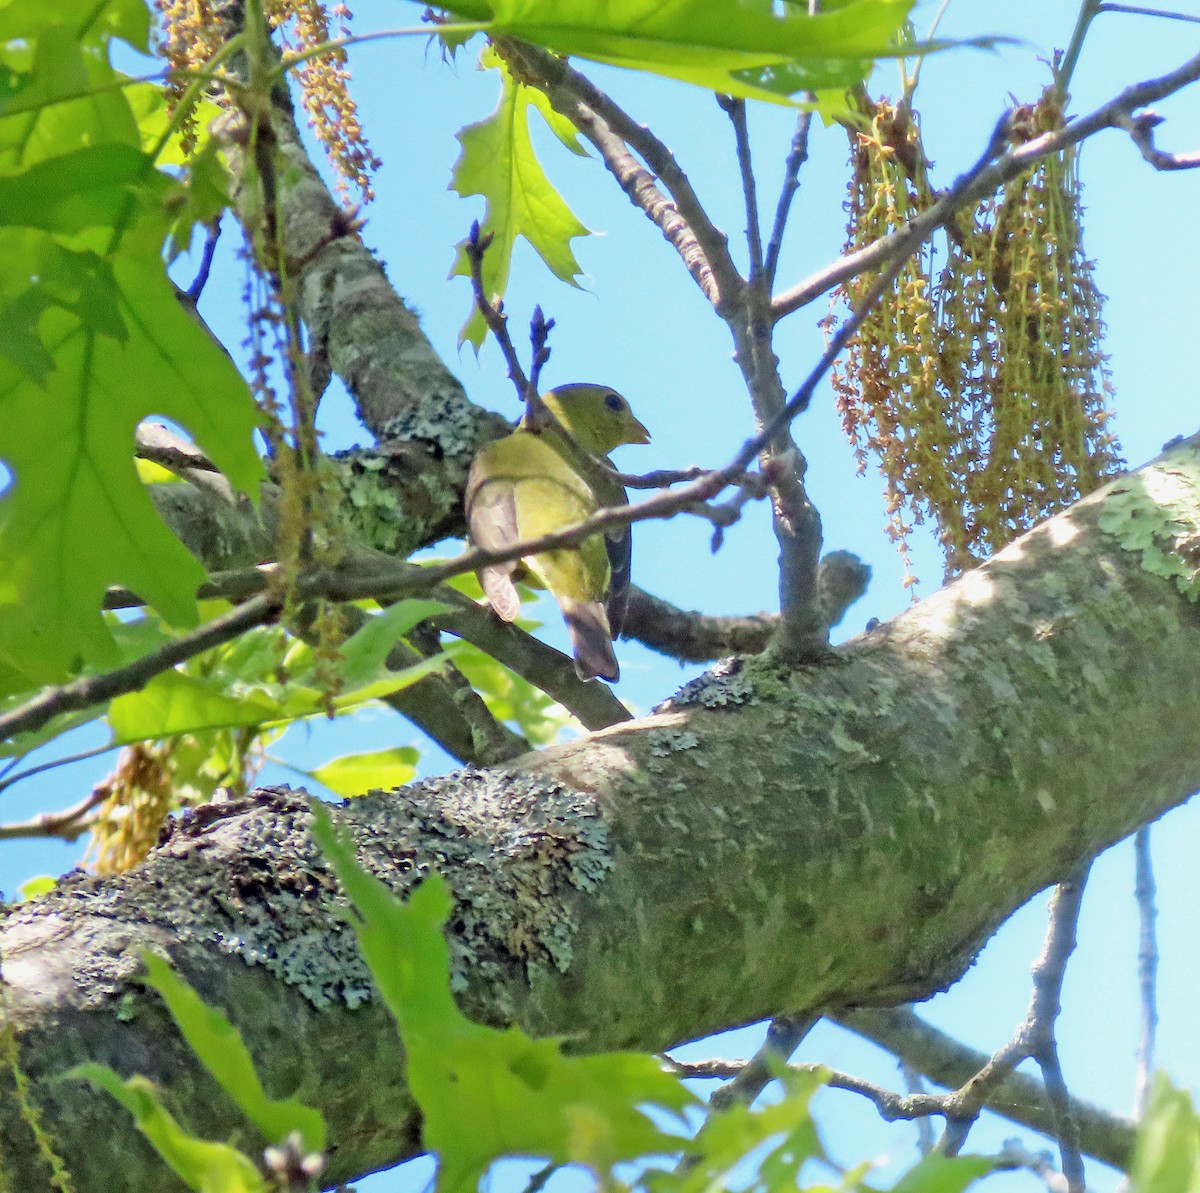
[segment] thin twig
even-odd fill
[[[1068,98],[1068,88],[1076,66],[1088,31],[1099,10],[1098,0],[1081,0],[1079,11],[1065,52],[1053,64],[1056,96],[1060,104],[1065,104]]]
[[[764,275],[764,264],[755,177],[753,171],[745,99],[718,94],[717,102],[730,118],[735,134],[736,153],[742,185],[746,223],[746,232],[749,260],[748,280],[751,287],[761,286]]]
[[[540,393],[540,375],[551,354],[548,344],[549,334],[556,324],[554,318],[546,320],[540,305],[535,305],[530,324],[530,336],[532,353],[531,360],[531,369],[528,384],[529,392]]]
[[[709,1101],[706,1118],[710,1118],[735,1104],[750,1106],[769,1082],[774,1078],[776,1067],[784,1067],[792,1054],[820,1017],[811,1013],[795,1017],[777,1017],[770,1023],[763,1043],[754,1057],[744,1063],[732,1079],[713,1093]],[[676,1172],[681,1174],[691,1170],[697,1162],[696,1155],[685,1155],[676,1167]]]
[[[1061,1007],[1061,994],[1067,964],[1074,950],[1080,908],[1090,866],[1090,861],[1075,875],[1061,883],[1051,898],[1051,928],[1043,954],[1033,968],[1034,994],[1030,1011],[1029,1052],[1039,1066],[1055,1118],[1055,1135],[1058,1140],[1063,1174],[1066,1180],[1068,1193],[1086,1193],[1086,1181],[1079,1141],[1079,1129],[1072,1113],[1069,1092],[1063,1076],[1057,1045],[1055,1026]]]
[[[997,1162],[996,1171],[1026,1170],[1032,1173],[1042,1181],[1049,1193],[1066,1193],[1066,1180],[1053,1163],[1052,1151],[1032,1152],[1021,1146],[1016,1140],[1006,1140],[996,1158]]]
[[[81,678],[64,685],[47,688],[36,697],[0,717],[0,740],[6,740],[19,734],[36,730],[61,713],[87,708],[107,701],[119,695],[138,690],[157,675],[205,651],[237,637],[246,631],[274,619],[282,609],[282,598],[276,593],[261,595],[128,665],[99,675]]]
[[[193,307],[197,305],[209,277],[217,245],[221,232],[221,219],[219,215],[208,227],[199,267],[195,278],[186,291],[186,297]]]
[[[1137,831],[1134,841],[1135,863],[1135,897],[1139,920],[1139,944],[1137,960],[1138,985],[1141,1009],[1135,1092],[1135,1111],[1139,1117],[1144,1115],[1150,1094],[1154,1065],[1156,1031],[1158,1022],[1157,1007],[1157,972],[1159,959],[1156,929],[1156,889],[1151,851],[1151,828],[1148,824]]]
[[[492,233],[482,234],[478,220],[472,222],[464,248],[469,264],[475,304],[498,344],[504,357],[508,370],[508,374],[517,389],[520,401],[526,403],[531,388],[507,328],[507,315],[502,311],[503,304],[494,305],[485,291],[482,273],[482,265],[485,253],[493,241]]]
[[[946,1099],[947,1126],[940,1147],[946,1154],[956,1155],[988,1098],[1024,1059],[1034,1059],[1041,1068],[1046,1095],[1054,1120],[1054,1134],[1059,1142],[1063,1173],[1070,1193],[1084,1193],[1085,1187],[1078,1126],[1056,1052],[1055,1025],[1061,1006],[1061,991],[1067,964],[1075,946],[1079,912],[1089,864],[1060,884],[1050,901],[1048,930],[1042,951],[1032,968],[1033,988],[1029,1011],[1014,1035],[972,1078]]]
[[[58,812],[44,813],[34,816],[29,821],[0,824],[0,840],[39,838],[60,838],[68,843],[73,842],[91,827],[92,818],[89,814],[108,798],[109,791],[99,786],[83,800],[69,808]]]
[[[777,205],[767,250],[763,273],[763,284],[768,294],[772,291],[775,283],[784,236],[792,202],[799,188],[799,176],[801,168],[808,158],[808,142],[813,113],[809,107],[799,113],[789,152],[785,162],[784,177]]]
[[[524,1193],[541,1193],[551,1178],[563,1165],[551,1162],[547,1164],[532,1175],[527,1184]]]
[[[1092,112],[1058,129],[1007,150],[985,169],[964,176],[970,184],[962,188],[954,187],[930,208],[913,219],[907,227],[883,237],[823,268],[776,299],[773,308],[777,321],[839,285],[892,259],[896,244],[903,239],[915,248],[938,228],[946,224],[964,206],[996,191],[1002,184],[1021,175],[1038,160],[1084,140],[1102,130],[1122,127],[1122,121],[1141,108],[1176,92],[1200,78],[1200,53],[1167,74],[1132,85]]]
[[[53,769],[98,757],[120,747],[115,742],[55,759],[12,774],[5,770],[3,778],[0,782],[0,793],[26,779]],[[13,759],[14,764],[21,759]]]
[[[827,1073],[827,1087],[857,1094],[870,1100],[885,1121],[919,1120],[939,1113],[943,1096],[924,1093],[902,1095],[850,1074],[829,1070],[827,1066],[814,1063],[798,1063],[786,1065],[789,1072],[798,1074]],[[751,1065],[752,1061],[713,1059],[690,1062],[679,1062],[667,1057],[665,1062],[671,1072],[683,1079],[706,1079],[737,1080]]]
[[[773,1077],[772,1069],[776,1065],[784,1065],[818,1020],[818,1015],[802,1015],[797,1017],[779,1016],[771,1021],[762,1046],[729,1083],[714,1093],[710,1101],[711,1111],[719,1111],[738,1102],[750,1106]]]
[[[626,488],[638,490],[666,488],[679,483],[688,483],[709,475],[710,470],[694,466],[686,469],[676,470],[658,470],[643,474],[633,474],[620,472],[614,468],[611,471],[611,478]]]
[[[167,470],[190,478],[196,471],[217,472],[216,466],[197,445],[186,440],[162,424],[150,422],[140,422],[135,431],[135,453],[137,457],[157,464]]]
[[[1098,7],[1099,13],[1107,12],[1146,16],[1189,23],[1200,23],[1200,15],[1133,5],[1103,2]]]
[[[1118,126],[1127,131],[1144,159],[1158,171],[1186,170],[1200,167],[1200,151],[1186,154],[1175,154],[1158,149],[1154,143],[1153,129],[1163,122],[1163,118],[1152,111],[1146,111],[1136,115],[1117,119]]]
[[[912,1100],[929,1097],[922,1075],[917,1069],[901,1058],[898,1062],[899,1071],[904,1080],[907,1093]],[[917,1130],[917,1144],[920,1154],[924,1156],[929,1155],[933,1150],[935,1143],[932,1127],[929,1121],[929,1113],[914,1116]]]
[[[946,1088],[960,1087],[985,1066],[989,1058],[932,1026],[906,1008],[888,1009],[863,1009],[830,1015],[836,1022],[870,1040],[896,1057],[901,1057],[929,1079]],[[1132,1121],[1093,1104],[1071,1098],[1071,1113],[1080,1130],[1082,1151],[1117,1170],[1127,1171],[1132,1159],[1136,1128]],[[1042,1081],[1020,1071],[1014,1071],[991,1092],[985,1108],[1011,1121],[1052,1136],[1055,1120]]]

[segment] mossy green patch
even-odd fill
[[[1117,539],[1124,549],[1140,554],[1143,570],[1174,581],[1180,592],[1193,602],[1200,600],[1200,450],[1190,447],[1175,450],[1161,462],[1143,469],[1118,482],[1106,500],[1099,521],[1102,529]]]

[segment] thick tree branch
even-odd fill
[[[289,276],[295,280],[298,312],[308,331],[310,356],[325,362],[344,382],[362,421],[393,461],[394,483],[403,489],[403,535],[395,546],[403,554],[457,531],[461,525],[460,496],[473,455],[481,445],[511,429],[500,416],[470,404],[459,381],[447,370],[420,327],[417,317],[394,291],[381,264],[361,240],[359,222],[341,207],[306,154],[284,85],[274,91],[273,131],[284,166],[278,169],[279,236],[287,251]],[[247,241],[255,243],[259,206],[251,201],[239,215],[248,224]],[[236,159],[241,151],[237,126],[231,120],[224,131],[224,147]],[[240,20],[240,5],[226,6],[223,15]]]
[[[578,1049],[654,1049],[775,1014],[912,1000],[952,983],[1014,907],[1200,787],[1200,620],[1178,584],[1195,584],[1200,445],[1186,443],[1057,516],[899,618],[847,645],[830,664],[786,670],[768,656],[720,668],[687,686],[657,713],[486,771],[470,770],[348,803],[337,816],[356,836],[361,860],[402,893],[430,866],[447,875],[456,901],[450,936],[464,1011],[489,1023],[517,1022],[536,1034],[568,1034]],[[46,898],[8,910],[0,938],[10,1009],[34,1095],[82,1193],[156,1190],[155,1168],[120,1109],[53,1078],[84,1057],[146,1072],[208,1137],[228,1137],[234,1120],[207,1088],[155,1002],[133,984],[139,946],[158,946],[239,1025],[272,1093],[294,1093],[324,1109],[340,1149],[330,1153],[329,1180],[340,1180],[413,1153],[418,1129],[391,1021],[373,1002],[324,868],[306,835],[307,803],[283,790],[187,815],[142,867],[117,879],[70,878]],[[16,1187],[38,1188],[36,1150],[12,1115],[3,1117],[0,1145]],[[1178,579],[1163,577],[1163,558],[1177,564]],[[1148,531],[1157,546],[1143,564]]]
[[[593,83],[562,59],[529,44],[498,37],[495,45],[521,80],[544,91],[554,108],[567,118],[594,144],[627,194],[661,230],[680,253],[688,270],[714,307],[724,316],[726,305],[737,300],[745,285],[730,256],[726,236],[714,225],[670,149],[645,126],[638,123]],[[685,227],[679,228],[656,197],[655,176],[667,190]],[[638,154],[653,173],[641,176],[621,148],[626,145]],[[691,248],[692,242],[700,250],[702,261]]]
[[[634,639],[653,650],[684,662],[705,662],[732,655],[753,655],[764,651],[779,628],[778,614],[761,613],[752,615],[711,615],[683,610],[634,586],[622,636]],[[849,607],[864,594],[870,577],[870,569],[851,553],[839,550],[827,553],[822,559],[818,570],[817,587],[824,622],[831,628],[840,623]]]
[[[693,611],[685,611],[633,585],[622,637],[634,639],[659,653],[684,662],[706,662],[731,655],[754,655],[765,649],[778,625],[778,615],[765,613],[740,616],[708,615]]]

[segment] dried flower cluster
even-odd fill
[[[256,737],[256,727],[235,727],[179,736],[168,740],[136,743],[122,750],[115,770],[96,789],[104,798],[91,825],[92,839],[88,852],[98,874],[120,873],[139,863],[157,843],[163,824],[173,810],[210,801],[219,786],[238,796],[246,792],[262,763],[262,742]]]
[[[1088,492],[1121,468],[1115,438],[1106,429],[1112,387],[1100,345],[1103,334],[1102,301],[1080,241],[1080,189],[1075,154],[1043,158],[1031,173],[1011,183],[948,230],[942,267],[936,271],[932,249],[911,259],[865,324],[833,381],[840,413],[863,470],[869,454],[877,459],[886,484],[889,531],[907,562],[908,539],[914,524],[932,518],[951,574],[968,568],[1046,517]],[[864,129],[853,134],[848,250],[860,248],[899,227],[934,202],[918,125],[906,107],[883,101],[868,107]],[[1016,109],[1011,122],[1013,140],[1024,141],[1062,124],[1063,114],[1048,91],[1037,104]],[[871,274],[848,283],[839,298],[852,306],[870,288]]]
[[[365,202],[374,197],[369,179],[380,163],[368,145],[349,88],[350,75],[345,48],[335,46],[298,64],[295,69],[309,123],[339,176],[338,189],[344,193],[352,183]],[[204,70],[223,44],[227,33],[226,24],[217,17],[215,0],[156,0],[161,26],[161,52],[176,73],[170,92],[177,103],[195,72]],[[264,15],[280,34],[285,55],[304,53],[331,41],[331,23],[336,25],[338,38],[346,36],[352,14],[344,2],[327,9],[321,0],[263,0]],[[194,116],[183,113],[183,128],[193,147],[195,140]]]

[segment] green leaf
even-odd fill
[[[948,1157],[933,1152],[923,1158],[892,1187],[891,1193],[961,1193],[976,1181],[996,1170],[996,1162],[994,1158],[982,1156],[968,1156]]]
[[[1160,1072],[1156,1076],[1149,1104],[1138,1129],[1130,1175],[1131,1193],[1196,1193],[1200,1188],[1200,1125],[1190,1093],[1174,1088],[1166,1074]]]
[[[568,55],[659,74],[727,94],[777,102],[786,97],[779,79],[769,79],[760,72],[788,66],[796,91],[813,84],[845,90],[865,80],[876,58],[895,55],[913,0],[851,0],[810,17],[802,4],[775,5],[769,0],[550,0],[454,0],[438,5],[465,19],[492,20],[489,32],[510,35]]]
[[[166,182],[165,178],[150,169],[149,158],[133,147],[121,143],[83,148],[41,161],[25,171],[0,178],[0,224],[21,225],[58,233],[73,233],[96,227],[116,227],[128,210],[131,185],[153,178]]]
[[[569,135],[561,118],[547,115],[552,112],[541,93],[517,83],[490,46],[481,57],[481,64],[498,69],[502,80],[501,98],[495,112],[485,120],[469,125],[456,134],[462,149],[452,175],[450,187],[462,196],[481,195],[487,200],[481,231],[494,237],[481,262],[484,291],[494,301],[502,298],[507,285],[516,238],[524,237],[556,277],[574,286],[581,270],[570,243],[572,239],[589,233],[547,178],[535,154],[530,134],[528,113],[531,107],[539,111],[562,142],[580,153],[577,141]],[[478,352],[486,333],[486,325],[476,307],[460,331],[459,344],[469,341]],[[471,274],[464,241],[459,244],[451,276]]]
[[[55,365],[40,333],[42,315],[55,306],[71,314],[79,323],[100,334],[120,340],[126,339],[126,330],[118,306],[118,290],[109,264],[92,252],[67,250],[53,239],[35,230],[0,227],[0,257],[6,265],[0,276],[0,355],[7,357],[32,384],[43,386]]]
[[[562,706],[531,683],[519,676],[472,644],[463,642],[454,658],[455,666],[465,675],[496,719],[513,724],[533,746],[545,746],[555,742],[571,719],[569,714]]]
[[[152,952],[143,951],[142,958],[147,970],[146,982],[160,994],[192,1051],[241,1111],[271,1144],[280,1145],[293,1132],[299,1132],[306,1153],[323,1153],[325,1145],[325,1123],[320,1113],[292,1098],[279,1100],[269,1098],[262,1086],[249,1053],[239,1033],[218,1010],[207,1005],[190,985],[176,973],[166,961]]]
[[[0,97],[0,211],[5,269],[0,291],[0,450],[15,479],[0,497],[0,670],[6,689],[63,680],[81,665],[114,663],[117,652],[98,612],[104,588],[115,583],[131,588],[178,626],[196,624],[195,590],[204,572],[163,525],[137,478],[131,450],[134,427],[146,414],[157,413],[185,428],[236,486],[249,492],[262,476],[251,436],[260,419],[251,396],[230,360],[178,303],[160,255],[172,219],[162,204],[181,190],[141,152],[138,122],[107,56],[113,36],[145,47],[149,15],[144,0],[62,0],[53,4],[0,4],[0,60],[6,90]]]
[[[50,892],[57,886],[58,879],[49,875],[39,875],[29,879],[18,887],[18,893],[22,901],[32,900]]]
[[[209,679],[187,674],[176,670],[169,670],[156,676],[140,690],[117,697],[110,703],[108,719],[113,731],[113,744],[127,745],[137,741],[165,739],[182,734],[217,728],[257,725],[275,719],[280,713],[280,704],[258,693],[236,697],[225,694],[229,676],[219,676]]]
[[[351,845],[335,833],[328,812],[314,800],[312,832],[362,919],[353,921],[363,953],[384,1000],[398,1024],[407,1055],[409,1086],[423,1113],[423,1143],[439,1157],[438,1188],[443,1193],[467,1193],[495,1159],[512,1155],[542,1157],[555,1164],[575,1163],[606,1173],[614,1163],[650,1154],[685,1150],[688,1142],[658,1129],[641,1108],[654,1105],[679,1114],[697,1101],[679,1080],[664,1072],[652,1057],[623,1053],[587,1057],[563,1056],[559,1040],[533,1040],[516,1028],[501,1031],[470,1022],[457,1008],[449,987],[449,952],[441,931],[452,904],[444,882],[433,874],[402,905],[384,884],[357,867]]]
[[[109,0],[105,3],[98,3],[94,0],[57,0],[52,4],[31,4],[22,0],[5,0],[0,6],[0,40],[30,39],[44,36],[56,27],[69,30],[82,46],[104,45],[111,37],[118,37],[145,53],[149,51],[150,13],[144,0]]]
[[[109,66],[106,53],[92,49],[80,41],[73,26],[56,22],[38,31],[30,62],[28,49],[14,50],[13,46],[24,46],[22,40],[0,48],[0,62],[17,70],[15,85],[0,106],[0,173],[20,171],[42,161],[88,147],[121,144],[138,149],[140,140],[132,110],[121,90],[112,86],[125,78]],[[59,18],[58,5],[45,5],[40,7]],[[27,12],[38,6],[24,3],[15,6]]]
[[[138,478],[131,451],[135,426],[154,412],[188,429],[205,452],[239,489],[253,489],[263,473],[251,436],[260,419],[252,398],[232,362],[180,306],[158,254],[159,241],[137,251],[129,233],[111,264],[119,314],[127,333],[123,341],[106,335],[59,306],[45,310],[40,335],[55,364],[42,387],[10,362],[0,358],[0,443],[16,481],[0,499],[0,572],[11,580],[7,591],[0,594],[0,659],[35,682],[58,681],[80,663],[110,663],[116,658],[111,635],[98,614],[103,594],[110,584],[131,588],[177,626],[193,625],[197,621],[195,592],[205,573],[162,522]]]
[[[311,681],[315,664],[312,647],[290,641],[273,627],[244,633],[235,641],[188,662],[185,670],[173,669],[160,673],[138,690],[111,700],[108,716],[115,745],[170,738],[239,726],[275,730],[295,721],[328,714],[330,707],[337,713],[346,713],[392,694],[443,668],[463,647],[455,642],[444,652],[397,671],[387,669],[383,662],[394,641],[427,617],[446,608],[439,601],[402,601],[374,618],[344,644],[340,673],[344,686],[331,702]],[[160,644],[147,638],[147,650]]]
[[[216,142],[210,140],[191,157],[184,173],[180,189],[181,195],[179,202],[171,207],[174,215],[166,249],[166,258],[169,264],[190,248],[197,225],[212,225],[229,204],[229,195],[232,178]]]
[[[165,255],[169,264],[189,248],[197,225],[210,225],[228,205],[232,179],[218,144],[211,134],[212,123],[221,115],[221,109],[209,99],[200,97],[193,108],[195,145],[186,152],[182,133],[172,124],[172,113],[165,90],[157,84],[141,83],[127,88],[126,93],[137,120],[143,151],[156,154],[156,163],[180,168],[178,188],[167,204],[173,217]]]
[[[348,689],[358,687],[378,677],[385,658],[397,641],[411,632],[420,622],[447,609],[446,604],[433,600],[407,599],[389,606],[362,626],[344,643],[339,652],[342,659],[341,674]]]
[[[78,1066],[68,1072],[67,1076],[88,1081],[96,1088],[107,1092],[130,1112],[139,1128],[161,1157],[188,1187],[198,1193],[266,1193],[267,1185],[250,1160],[229,1145],[202,1140],[185,1131],[162,1104],[152,1084],[145,1077],[135,1076],[124,1082],[109,1066],[90,1063]]]
[[[731,1182],[748,1193],[770,1190],[784,1191],[797,1189],[799,1170],[809,1159],[825,1156],[808,1106],[812,1096],[828,1078],[824,1070],[798,1074],[780,1065],[775,1075],[784,1088],[782,1101],[752,1109],[738,1102],[709,1117],[690,1148],[690,1163],[667,1172],[648,1173],[645,1183],[652,1193],[706,1193],[710,1190],[729,1188]],[[755,1152],[755,1176],[746,1175],[747,1156]],[[769,1149],[759,1150],[770,1141]]]
[[[412,747],[394,747],[390,749],[346,755],[333,759],[308,774],[340,797],[351,798],[372,790],[388,790],[407,784],[415,775],[420,752]]]

